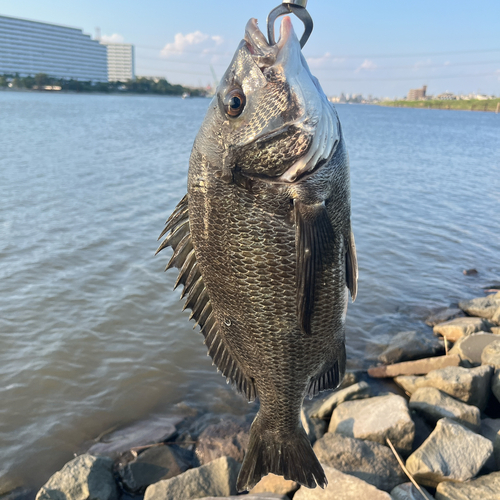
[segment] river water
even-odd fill
[[[188,159],[192,143],[210,101],[143,96],[57,95],[0,91],[0,492],[21,483],[38,486],[73,456],[80,445],[111,427],[167,412],[181,400],[210,411],[246,412],[249,407],[233,394],[207,358],[201,335],[193,330],[173,288],[176,272],[162,273],[168,254],[155,256],[156,240],[168,215],[185,192]],[[399,109],[370,106],[338,105],[351,160],[353,220],[360,266],[359,294],[356,303],[349,306],[347,326],[349,367],[366,367],[392,335],[406,329],[426,329],[423,321],[431,309],[484,293],[482,287],[500,281],[500,115],[454,111]],[[477,268],[478,276],[463,276],[462,269]]]

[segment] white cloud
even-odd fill
[[[333,57],[331,53],[328,52],[323,55],[319,57],[311,57],[307,58],[307,62],[310,68],[315,69],[320,69],[327,68],[333,66],[338,63],[344,62],[346,59]]]
[[[217,35],[212,36],[205,34],[199,30],[185,35],[181,33],[176,34],[174,38],[174,42],[165,45],[161,52],[161,57],[167,57],[171,55],[178,55],[189,51],[190,48],[197,47],[204,53],[209,53],[213,51],[216,46],[220,46],[224,41],[223,37]]]
[[[367,59],[365,59],[365,61],[356,69],[356,73],[357,72],[364,70],[373,70],[377,68],[377,66],[374,62]]]
[[[101,43],[123,43],[124,41],[124,37],[119,34],[115,33],[111,35],[102,35],[100,39]]]

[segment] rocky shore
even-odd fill
[[[500,291],[487,296],[459,302],[458,306],[436,311],[426,322],[433,329],[434,335],[428,330],[397,333],[379,358],[380,364],[364,372],[348,372],[340,388],[304,405],[302,420],[317,455],[325,470],[329,483],[328,488],[310,490],[277,476],[267,476],[247,495],[246,499],[347,500],[365,498],[376,500],[435,500],[500,499]],[[174,500],[226,498],[236,496],[236,479],[248,442],[248,431],[253,414],[244,419],[226,417],[213,421],[191,408],[183,407],[178,418],[161,417],[103,436],[55,473],[38,492],[15,490],[0,500],[84,500]]]

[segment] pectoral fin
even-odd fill
[[[358,266],[356,248],[355,243],[354,236],[351,229],[349,240],[346,243],[346,284],[350,291],[353,302],[356,298],[357,294]]]
[[[315,294],[317,282],[321,277],[325,264],[330,257],[335,235],[324,203],[309,205],[294,199],[294,206],[296,229],[296,242],[297,264],[296,272],[297,292],[297,311],[299,323],[303,332],[311,335],[311,320],[313,311]]]

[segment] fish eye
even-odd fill
[[[234,117],[238,117],[243,112],[246,102],[246,98],[244,94],[241,89],[235,89],[227,94],[224,100],[224,105],[225,111],[229,116]]]

